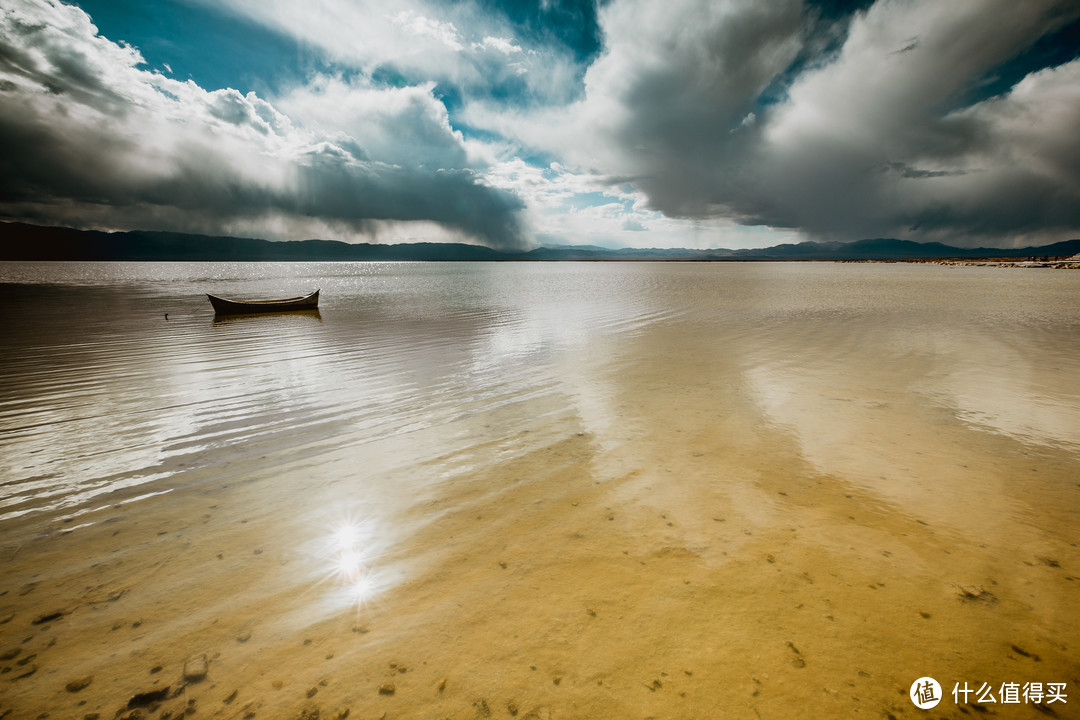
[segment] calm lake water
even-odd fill
[[[62,508],[71,513],[96,506],[95,496],[125,488],[125,494],[159,492],[183,486],[182,476],[195,465],[212,466],[241,446],[254,453],[263,447],[345,446],[435,425],[557,392],[559,363],[586,349],[594,334],[632,333],[649,324],[690,311],[694,288],[686,288],[679,298],[664,298],[663,283],[681,281],[628,268],[612,273],[576,265],[552,267],[481,264],[73,264],[9,264],[0,268],[5,333],[0,345],[0,397],[4,484],[0,519]],[[322,287],[320,313],[215,319],[204,293],[253,298],[305,292]],[[510,435],[516,429],[509,425],[491,431]],[[521,422],[533,422],[529,411],[522,410]]]
[[[660,325],[693,325],[701,334],[684,351],[729,355],[734,374],[714,381],[738,384],[757,396],[765,416],[808,436],[810,452],[828,429],[830,409],[806,396],[825,377],[868,383],[874,393],[911,395],[981,431],[1003,434],[1039,446],[1080,447],[1080,275],[902,265],[771,264],[614,264],[238,263],[234,264],[60,263],[0,266],[4,332],[0,344],[1,519],[58,508],[73,513],[95,505],[95,496],[122,488],[141,493],[183,487],[183,467],[213,464],[238,445],[348,445],[556,394],[569,399],[557,412],[578,413],[583,426],[614,424],[595,403],[573,401],[602,389],[577,387],[589,365],[619,365],[619,357],[596,357],[593,341],[606,336],[636,337]],[[204,292],[250,298],[299,294],[322,287],[320,314],[215,320]],[[523,407],[518,422],[533,423],[532,413]],[[518,428],[508,424],[491,432],[512,435]]]
[[[5,589],[36,588],[36,603],[83,607],[83,573],[130,589],[124,575],[179,555],[166,534],[218,558],[241,522],[282,545],[277,566],[237,586],[199,585],[208,565],[174,563],[168,586],[227,618],[226,605],[276,597],[264,612],[286,616],[285,588],[307,586],[302,628],[350,607],[324,598],[323,540],[337,526],[365,535],[366,595],[407,608],[419,579],[446,577],[457,551],[475,558],[481,537],[524,564],[543,545],[563,560],[547,569],[552,583],[605,585],[584,564],[608,551],[646,563],[673,547],[694,557],[682,567],[637,580],[617,574],[610,597],[590,600],[586,622],[608,601],[628,619],[650,602],[675,602],[666,581],[764,588],[757,597],[727,595],[714,607],[698,597],[642,623],[634,638],[611,635],[609,680],[690,650],[681,630],[692,607],[735,628],[754,607],[790,630],[775,636],[752,622],[724,642],[744,653],[695,671],[648,666],[623,689],[607,690],[573,662],[590,654],[566,637],[535,630],[533,653],[561,646],[559,678],[581,676],[573,702],[536,695],[549,715],[644,716],[659,700],[652,684],[715,676],[742,689],[733,717],[751,716],[761,697],[755,688],[796,672],[760,700],[773,717],[801,706],[842,713],[860,699],[823,693],[820,686],[868,684],[876,715],[915,709],[903,696],[909,682],[937,667],[942,681],[1035,681],[1076,683],[1080,574],[1076,535],[1080,513],[1080,272],[900,264],[724,263],[445,263],[4,263],[0,272],[0,553],[9,558]],[[204,293],[243,298],[297,295],[321,287],[319,312],[215,319]],[[596,509],[597,529],[545,533],[531,507],[505,500],[552,470],[551,486],[535,481],[535,506],[582,491],[553,524],[588,506]],[[177,636],[206,640],[210,626],[184,626],[191,609],[124,593],[129,614],[152,616]],[[47,687],[40,673],[20,681],[13,708],[66,710],[62,670]],[[86,626],[63,663],[89,668],[118,641]],[[469,551],[446,543],[455,512],[489,518]],[[483,648],[500,629],[477,624],[475,645],[453,645],[480,668],[501,664]],[[108,689],[98,679],[84,694],[109,714],[139,688]],[[720,685],[683,691],[688,713],[715,711]],[[1010,645],[1040,646],[1043,673],[1020,670]],[[453,701],[441,691],[403,713],[420,716]],[[132,563],[108,576],[97,565],[119,552]],[[139,539],[117,547],[112,529],[130,522]],[[917,612],[950,621],[949,630],[921,628]],[[488,581],[474,577],[443,592],[468,594]],[[31,612],[5,592],[0,614]],[[781,569],[815,584],[775,586]],[[840,657],[854,642],[870,649],[859,661]],[[524,595],[507,615],[537,613]],[[389,699],[344,698],[359,709]],[[150,636],[137,641],[147,653],[163,642]],[[841,606],[862,618],[841,627]],[[793,620],[817,601],[816,620]],[[929,638],[929,646],[909,646],[912,631]],[[613,590],[641,583],[634,600]]]

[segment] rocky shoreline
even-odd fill
[[[1080,269],[1080,255],[1066,257],[1031,258],[1024,260],[1005,258],[979,258],[969,259],[947,258],[894,259],[892,260],[839,260],[838,263],[895,263],[928,264],[952,266],[969,266],[992,267],[1072,269]]]

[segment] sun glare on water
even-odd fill
[[[361,606],[375,597],[384,587],[385,583],[380,580],[380,573],[374,568],[378,535],[374,523],[347,520],[340,523],[327,540],[327,554],[329,558],[329,572],[340,595],[345,595],[342,599],[352,605]]]

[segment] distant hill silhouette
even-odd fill
[[[777,260],[894,260],[950,258],[990,258],[1060,257],[1080,254],[1080,238],[1045,246],[1015,249],[954,247],[938,243],[923,243],[887,238],[842,242],[807,242],[756,249],[671,249],[641,248],[607,249],[594,246],[541,247],[530,251],[499,251],[483,246],[455,243],[352,244],[337,241],[315,240],[276,242],[258,239],[147,231],[109,233],[15,223],[0,222],[0,260],[73,261],[724,261]]]

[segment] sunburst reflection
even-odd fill
[[[387,589],[392,583],[391,574],[385,569],[378,566],[379,557],[385,550],[386,542],[375,521],[341,520],[325,540],[323,556],[326,560],[324,573],[328,578],[333,589],[331,594],[336,605],[362,607]]]

